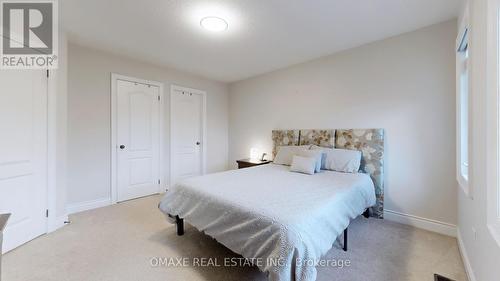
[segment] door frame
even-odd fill
[[[159,87],[160,102],[159,103],[159,139],[159,172],[160,182],[158,190],[159,194],[165,190],[161,185],[165,183],[164,162],[164,149],[163,145],[164,135],[164,85],[160,82],[127,76],[115,73],[111,73],[111,156],[111,200],[111,204],[117,204],[117,195],[118,191],[117,180],[117,113],[118,110],[117,105],[117,81],[120,80]]]
[[[202,127],[201,142],[202,146],[201,161],[201,173],[202,175],[206,174],[206,157],[207,147],[206,149],[207,131],[206,125],[207,121],[207,105],[206,98],[207,93],[204,91],[192,88],[174,85],[172,83],[170,93],[170,123],[169,132],[170,152],[169,156],[170,160],[169,171],[169,187],[173,186],[172,185],[173,167],[173,161],[174,157],[172,156],[173,146],[173,142],[172,125],[174,121],[172,114],[173,110],[173,95],[174,91],[184,91],[193,93],[198,94],[202,96],[202,110],[201,114],[202,118]]]
[[[62,198],[58,198],[58,189],[63,188],[66,193],[66,172],[61,176],[57,168],[57,162],[61,161],[57,153],[57,147],[62,144],[66,150],[67,137],[58,137],[58,132],[61,128],[58,127],[58,118],[67,118],[67,116],[58,116],[58,106],[61,102],[60,99],[67,99],[67,91],[58,88],[61,81],[66,81],[60,69],[55,70],[47,70],[47,145],[47,165],[46,169],[47,177],[47,198],[46,209],[48,213],[47,218],[47,233],[50,233],[62,227],[69,221],[67,211],[65,211],[57,217],[57,206],[60,202],[64,202],[64,208],[66,208],[66,201]],[[62,187],[58,186],[57,177],[64,177],[64,183]],[[67,164],[65,156],[62,156],[64,164]]]

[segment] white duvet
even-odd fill
[[[158,207],[166,214],[177,215],[201,231],[212,237],[230,249],[246,258],[254,260],[259,269],[268,274],[269,280],[273,281],[316,280],[316,267],[311,265],[311,261],[318,261],[332,246],[337,238],[349,224],[350,220],[362,214],[366,208],[375,205],[375,195],[373,183],[368,174],[354,174],[325,171],[312,175],[308,175],[290,172],[288,166],[269,164],[245,169],[235,170],[192,178],[183,181],[167,192]]]

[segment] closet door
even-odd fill
[[[159,87],[155,86],[127,81],[117,80],[117,146],[117,182],[118,186],[117,195],[117,201],[123,201],[158,193],[160,182],[160,114]]]
[[[188,89],[174,88],[171,94],[171,145],[172,149],[171,154],[172,159],[171,166],[171,185],[185,178],[202,175],[203,152],[204,146],[203,139],[203,95],[194,91]]]

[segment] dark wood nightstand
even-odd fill
[[[271,163],[273,161],[267,160],[262,161],[258,159],[242,159],[236,161],[238,164],[238,169],[246,168],[256,166],[267,164]]]

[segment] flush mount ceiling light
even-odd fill
[[[218,17],[214,17],[210,16],[211,17],[205,17],[201,19],[200,24],[202,27],[209,31],[214,32],[219,32],[224,31],[228,29],[228,23],[223,19]]]

